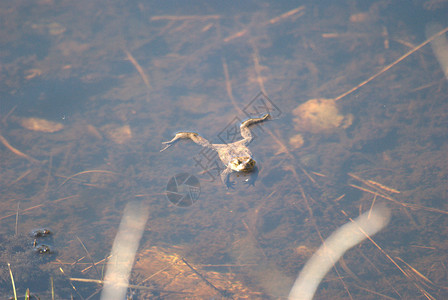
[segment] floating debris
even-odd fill
[[[349,114],[345,116],[340,113],[336,105],[336,101],[333,99],[318,98],[309,100],[307,102],[303,103],[293,110],[293,114],[298,117],[293,120],[296,124],[295,129],[299,131],[307,131],[313,133],[317,133],[326,131],[330,131],[336,128],[348,128],[353,123],[353,115]]]
[[[129,125],[119,126],[112,124],[111,124],[104,126],[102,129],[106,134],[109,139],[118,144],[123,144],[129,141],[132,137],[132,133],[131,129]]]
[[[33,24],[32,23],[31,28],[39,32],[40,33],[47,33],[54,36],[62,34],[65,32],[66,32],[66,28],[62,25],[58,23],[54,22],[46,24],[47,23],[37,24]]]
[[[448,80],[448,42],[446,34],[442,34],[434,39],[431,43],[431,47],[444,73],[447,80]],[[429,38],[433,35],[443,30],[443,27],[439,24],[434,23],[430,23],[426,25],[426,37]]]
[[[295,149],[297,149],[303,146],[304,142],[303,136],[301,134],[297,134],[293,136],[289,139],[289,144]]]
[[[63,124],[38,118],[25,118],[21,119],[20,124],[25,128],[29,130],[44,132],[51,133],[59,131],[63,129],[64,125]]]
[[[349,20],[350,22],[355,23],[362,23],[371,20],[372,16],[365,12],[360,12],[362,13],[357,13],[350,15]]]
[[[26,70],[25,72],[26,76],[25,74],[25,79],[29,80],[35,77],[42,75],[42,70],[34,68],[32,69]]]

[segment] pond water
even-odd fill
[[[7,263],[11,265],[18,294],[23,296],[27,288],[42,299],[49,299],[53,290],[57,298],[100,299],[104,269],[127,202],[136,201],[146,205],[149,212],[130,277],[132,299],[213,299],[217,298],[284,299],[304,264],[334,230],[378,204],[385,204],[393,213],[387,228],[347,252],[324,279],[317,291],[315,299],[440,299],[448,297],[447,245],[448,198],[448,89],[445,75],[429,44],[411,54],[385,71],[386,67],[426,40],[425,27],[432,21],[446,29],[447,1],[324,1],[244,2],[196,1],[43,1],[1,2],[0,133],[0,174],[1,299],[14,295]],[[254,140],[249,146],[258,165],[258,175],[253,185],[248,185],[246,174],[233,174],[234,189],[227,189],[218,176],[223,167],[216,155],[189,141],[182,141],[162,152],[162,142],[171,140],[177,131],[195,131],[214,144],[230,143],[240,139],[239,124],[250,117],[259,117],[270,112],[272,119],[253,127]],[[51,228],[51,253],[43,257],[34,252],[29,232],[37,228]],[[351,92],[345,93],[369,78],[373,78]],[[32,261],[32,273],[26,270]]]

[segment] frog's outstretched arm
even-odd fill
[[[190,139],[197,144],[201,145],[201,146],[210,148],[215,149],[209,142],[209,141],[204,138],[193,132],[180,132],[175,135],[175,136],[171,141],[163,142],[161,143],[167,145],[162,149],[159,151],[161,152],[165,150],[174,144],[180,139]]]
[[[252,134],[249,128],[250,125],[257,123],[262,122],[269,118],[270,118],[270,114],[265,114],[263,117],[259,118],[252,118],[245,121],[240,125],[241,135],[247,144],[248,143],[253,139],[253,138]]]

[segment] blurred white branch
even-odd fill
[[[138,248],[149,213],[148,208],[145,204],[138,202],[129,202],[126,206],[117,234],[114,241],[111,253],[112,256],[108,263],[106,271],[104,288],[100,298],[103,300],[122,300],[126,298],[126,293],[128,286],[130,273],[132,269],[136,252]]]
[[[312,299],[318,286],[326,274],[333,266],[344,254],[348,250],[361,242],[367,238],[375,234],[382,229],[388,224],[390,217],[390,211],[385,207],[376,207],[370,212],[366,212],[354,220],[342,226],[333,233],[325,240],[323,244],[313,256],[309,260],[301,271],[292,288],[289,295],[289,300],[308,300]]]

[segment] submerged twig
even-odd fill
[[[361,182],[370,187],[375,189],[379,192],[386,191],[386,192],[398,194],[401,193],[401,192],[397,190],[386,186],[382,184],[372,180],[366,180],[352,173],[348,173],[349,176]]]
[[[52,300],[56,299],[55,298],[54,283],[53,276],[51,276],[50,279],[51,290]]]
[[[182,258],[182,260],[195,274],[209,286],[215,290],[224,297],[228,297],[228,295],[226,295],[225,291],[223,291],[215,286],[209,281],[201,274],[186,261],[185,258]]]
[[[390,69],[397,64],[412,54],[419,50],[426,45],[438,37],[442,35],[448,31],[448,27],[446,27],[446,28],[435,34],[422,43],[417,46],[406,53],[390,64],[385,67],[377,73],[362,82],[334,99],[334,101],[336,101],[341,99],[350,94],[371,81]]]
[[[366,181],[373,185],[374,185],[388,192],[397,194],[401,193],[401,192],[397,190],[386,186],[382,184],[372,180],[368,180]]]
[[[165,20],[173,20],[177,21],[192,20],[204,20],[215,19],[219,19],[222,17],[219,15],[185,15],[181,16],[173,15],[162,15],[158,16],[155,16],[151,17],[150,21]]]
[[[303,5],[282,14],[281,15],[271,19],[267,22],[270,24],[274,24],[282,20],[298,14],[298,16],[295,17],[297,17],[301,16],[304,14],[305,6]],[[301,13],[299,14],[297,13]]]
[[[10,265],[9,261],[8,263],[7,263],[11,279],[12,283],[13,291],[14,295],[14,299],[17,300],[17,295],[15,285],[14,279]]]
[[[32,169],[29,169],[23,173],[15,180],[9,184],[7,185],[10,186],[11,186],[15,184],[24,178],[32,172]]]
[[[41,207],[42,207],[48,203],[55,203],[68,199],[79,196],[77,195],[73,195],[71,196],[60,198],[56,200],[52,200],[45,201],[45,202],[35,206],[27,208],[27,209],[22,210],[21,214],[22,213],[23,214],[28,211]],[[13,213],[2,217],[0,217],[0,220],[2,220],[9,217],[17,215],[15,214],[17,213]]]
[[[383,253],[400,271],[406,278],[411,279],[412,279],[410,275],[401,267],[398,264],[382,247],[380,247],[360,226],[359,229],[366,237],[368,239],[375,245],[375,247]],[[435,300],[435,298],[422,288],[415,282],[413,282],[414,286],[426,297],[429,299],[433,300],[434,299]],[[354,219],[348,218],[351,222],[355,223]]]
[[[89,263],[89,266],[85,268],[82,271],[81,269],[81,273],[83,273],[90,269],[94,266],[98,265],[106,261],[106,260],[111,258],[112,256],[110,255],[106,257],[107,258],[102,259],[99,261],[93,264]]]
[[[432,288],[432,290],[435,286],[435,284],[425,276],[416,269],[399,257],[396,257],[396,260],[397,259],[406,265],[409,269],[413,271],[423,284],[429,288]]]
[[[2,122],[5,126],[6,124],[6,122],[9,116],[14,112],[17,107],[17,105],[16,105],[2,118]]]
[[[371,194],[379,196],[385,199],[405,207],[417,210],[420,209],[428,211],[441,213],[444,214],[448,214],[448,211],[444,211],[439,209],[428,207],[423,206],[409,203],[401,202],[386,195],[373,191],[367,189],[356,185],[350,184],[348,185],[350,186],[360,190],[371,193]]]
[[[48,191],[49,183],[51,178],[52,162],[53,159],[51,158],[53,157],[52,153],[50,153],[49,162],[48,172],[45,185],[44,192],[46,193]]]
[[[36,164],[40,164],[42,162],[28,155],[13,147],[0,133],[0,142],[7,148],[12,152],[17,155],[21,157],[26,159],[32,163]]]
[[[75,177],[83,174],[92,173],[105,173],[110,174],[117,175],[119,174],[111,171],[103,170],[86,170],[88,171],[83,171],[75,174],[67,178],[61,183],[59,187],[63,185],[68,181]]]
[[[148,94],[151,89],[151,85],[150,85],[148,77],[141,66],[138,62],[132,55],[129,51],[125,50],[126,55],[129,60],[134,66],[138,72],[144,82],[147,89],[148,89]]]
[[[15,222],[15,234],[17,237],[18,233],[18,224],[19,214],[20,204],[20,200],[17,205],[16,219]]]
[[[126,286],[129,288],[144,290],[157,293],[161,293],[180,294],[192,294],[194,293],[188,292],[175,291],[156,289],[139,285],[134,285],[130,284]],[[80,278],[70,278],[69,277],[70,281],[83,282],[91,283],[104,284],[103,280],[92,279]]]
[[[232,103],[232,104],[234,107],[238,112],[239,113],[243,113],[242,109],[237,104],[235,99],[233,95],[233,92],[230,78],[228,70],[228,66],[226,61],[224,57],[222,57],[223,72],[224,72],[226,87],[227,94]]]
[[[168,265],[156,272],[152,274],[140,282],[139,285],[140,285],[147,281],[158,274],[159,274],[167,269],[172,266],[175,262],[172,263]]]
[[[94,269],[96,272],[99,278],[101,278],[101,276],[97,268],[96,267],[93,259],[86,247],[82,241],[77,235],[76,237],[84,249],[87,255],[87,256],[90,260]]]
[[[82,296],[78,291],[71,281],[71,280],[69,282],[72,288],[78,295],[81,299],[84,299],[84,297],[82,297]],[[59,269],[63,275],[70,279],[72,279],[71,278],[67,276],[62,268],[63,267],[59,267]]]

